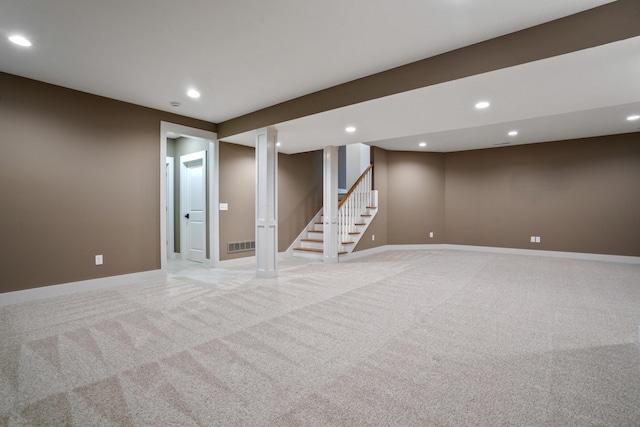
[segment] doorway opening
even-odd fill
[[[218,210],[210,208],[218,205],[218,147],[216,133],[161,121],[160,159],[161,163],[161,204],[160,208],[161,246],[161,270],[167,272],[168,259],[191,259],[206,266],[216,267],[219,262],[219,240],[218,236],[219,222]],[[192,218],[192,212],[184,211],[181,193],[190,195],[190,201],[198,205],[195,214],[197,218]],[[194,190],[187,186],[183,190],[181,172],[186,167],[186,181],[197,182]],[[193,250],[188,253],[185,249],[191,245]],[[169,173],[168,164],[173,164],[173,169]],[[201,153],[192,159],[194,153]],[[188,212],[189,218],[183,218]],[[190,238],[183,242],[188,235]]]
[[[174,201],[175,197],[174,185],[175,181],[174,174],[175,176],[174,157],[172,156],[167,156],[165,164],[166,168],[165,174],[166,180],[166,189],[165,193],[166,199],[166,204],[165,211],[167,220],[166,221],[166,238],[165,238],[167,254],[168,259],[175,259],[175,246],[174,221],[173,219],[175,215]]]

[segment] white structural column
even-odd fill
[[[256,278],[271,278],[277,276],[278,228],[277,207],[278,200],[277,189],[277,153],[276,146],[277,130],[271,126],[257,130],[256,137],[256,252]]]
[[[323,213],[323,261],[326,263],[338,263],[338,248],[339,244],[338,239],[338,147],[334,146],[328,146],[324,148],[323,173],[323,204],[324,208]]]

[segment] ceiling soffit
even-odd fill
[[[219,138],[223,138],[259,128],[399,93],[556,56],[626,39],[640,35],[640,2],[633,0],[620,0],[615,2],[516,32],[372,75],[297,98],[223,122],[218,125]]]

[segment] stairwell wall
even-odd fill
[[[255,251],[228,253],[228,243],[255,240],[255,148],[224,142],[220,142],[219,154],[220,160],[219,185],[220,203],[228,203],[229,210],[220,212],[220,260],[226,260],[247,257],[255,255]],[[322,187],[323,183],[322,150],[289,155],[278,153],[278,251],[285,252],[301,231],[322,207]]]
[[[323,203],[323,154],[321,150],[289,155],[280,153],[278,159],[278,252],[285,252],[301,232],[322,207]]]
[[[388,237],[389,244],[434,244],[445,243],[445,153],[422,153],[398,151],[389,151],[388,156],[388,183],[390,189],[388,197],[389,210]],[[431,231],[434,237],[429,238]]]
[[[389,151],[376,147],[371,147],[371,160],[374,165],[373,170],[373,189],[378,191],[378,212],[361,238],[353,252],[361,250],[374,248],[388,244],[388,206],[389,208],[388,197],[389,192],[388,185],[388,155]],[[375,236],[375,240],[373,240],[372,236]]]

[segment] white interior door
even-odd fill
[[[181,241],[181,255],[188,260],[204,263],[206,248],[206,150],[195,153],[181,156],[181,210],[182,214]]]

